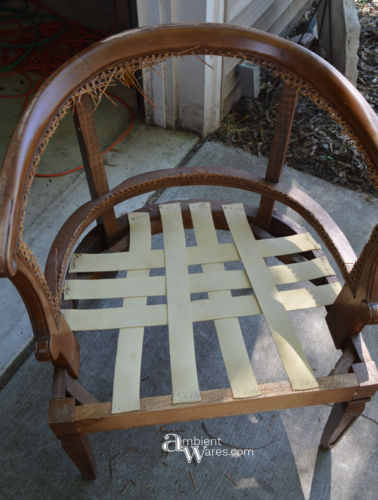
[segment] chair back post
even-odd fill
[[[282,90],[274,133],[266,173],[265,180],[274,183],[278,183],[281,179],[292,127],[299,91],[284,82]],[[262,197],[260,203],[257,221],[257,225],[269,232],[270,225],[275,204],[275,201],[266,197]]]
[[[92,199],[95,199],[108,193],[109,189],[107,178],[98,138],[91,105],[91,99],[89,94],[84,94],[76,103],[73,114],[74,123],[83,162],[89,189]],[[97,224],[104,227],[105,232],[108,244],[114,243],[118,235],[118,227],[114,209],[115,208],[111,208],[97,219]]]

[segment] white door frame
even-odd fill
[[[164,79],[153,71],[147,72],[143,78],[144,91],[157,107],[155,108],[145,100],[147,124],[153,124],[168,128],[189,130],[203,137],[219,127],[221,122],[221,97],[222,75],[222,62],[220,57],[203,56],[204,60],[214,69],[207,66],[195,56],[185,56],[185,60],[178,58],[168,60],[162,64]],[[139,26],[187,22],[212,22],[223,23],[225,18],[225,0],[137,0]]]

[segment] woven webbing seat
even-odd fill
[[[280,183],[299,93],[330,114],[354,141],[366,164],[373,184],[378,185],[378,118],[367,102],[341,74],[313,53],[286,40],[251,29],[225,25],[163,25],[129,31],[99,42],[63,65],[40,88],[15,130],[0,175],[0,276],[13,282],[26,304],[35,337],[34,349],[37,360],[54,364],[53,386],[48,423],[65,451],[86,478],[96,478],[97,471],[87,433],[324,404],[334,404],[320,442],[324,450],[335,446],[364,410],[366,404],[378,389],[378,373],[360,333],[365,325],[378,325],[378,225],[358,258],[339,226],[316,201],[298,188]],[[209,64],[213,55],[248,60],[278,74],[283,83],[265,178],[240,169],[221,167],[181,167],[140,173],[110,190],[94,122],[91,98],[98,101],[113,81],[128,82],[132,78],[139,89],[138,73],[182,54],[204,57]],[[76,209],[59,230],[49,252],[44,273],[31,249],[22,241],[27,198],[42,153],[62,118],[71,110],[92,200]],[[99,402],[77,380],[80,374],[80,347],[75,331],[120,330],[115,365],[113,400]],[[261,195],[259,206],[242,205],[237,194],[229,201],[183,200],[149,205],[117,218],[113,207],[140,195],[179,186],[223,186]],[[139,398],[144,330],[163,325],[168,329],[171,384],[163,394]],[[278,382],[264,382],[251,359],[243,324],[263,314],[288,377]],[[213,321],[229,382],[216,389],[200,390],[193,329],[199,323]],[[329,375],[316,378],[298,338],[311,334],[308,308],[326,307],[325,318],[334,347],[343,353]],[[295,211],[311,226],[310,232],[274,209],[277,201]],[[341,287],[321,247],[328,251],[345,282]],[[290,321],[295,310],[301,310],[301,335]],[[217,231],[228,231],[233,241],[219,243]],[[153,250],[153,237],[162,232],[163,248]],[[194,230],[195,246],[186,245],[185,230]],[[111,300],[122,302],[120,307],[109,306]],[[83,308],[92,299],[97,308]]]
[[[150,212],[129,214],[130,236],[129,251],[124,253],[98,254],[73,254],[70,267],[70,273],[85,273],[127,271],[127,277],[119,279],[81,280],[67,280],[65,290],[65,300],[124,298],[123,308],[61,310],[73,331],[120,329],[114,384],[112,414],[140,409],[139,390],[144,326],[168,325],[173,393],[173,404],[201,401],[196,365],[192,322],[214,320],[232,392],[233,398],[248,398],[261,395],[251,366],[237,317],[264,314],[291,384],[293,392],[312,389],[319,385],[307,360],[286,311],[332,305],[342,287],[337,283],[278,292],[276,286],[334,276],[333,270],[325,257],[299,263],[267,267],[264,258],[303,253],[320,249],[308,232],[280,238],[256,241],[247,219],[243,205],[233,204],[221,206],[235,243],[219,245],[209,202],[188,204],[198,246],[186,248],[183,222],[180,203],[171,203],[159,206],[164,238],[164,250],[151,250]],[[167,305],[146,305],[148,296],[167,296]],[[224,262],[241,261],[245,269],[225,271]],[[253,289],[254,295],[232,297],[230,290]],[[149,277],[149,269],[166,268],[166,276]],[[203,273],[188,274],[189,265],[203,265]],[[191,301],[191,294],[207,292],[209,299]]]

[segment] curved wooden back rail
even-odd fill
[[[225,55],[253,60],[279,73],[287,84],[314,98],[319,105],[323,103],[348,130],[364,150],[367,160],[377,173],[378,118],[367,102],[339,72],[316,55],[301,47],[281,38],[251,29],[231,26],[210,24],[167,25],[137,29],[113,36],[90,47],[65,64],[48,79],[38,92],[17,126],[8,149],[1,173],[1,213],[2,227],[0,245],[0,276],[12,276],[16,270],[15,255],[23,210],[33,171],[37,165],[33,163],[44,147],[44,143],[51,135],[58,122],[55,118],[66,111],[69,99],[78,99],[84,93],[90,92],[90,86],[100,85],[101,73],[110,68],[116,73],[117,66],[126,61],[142,61],[147,58],[150,65],[157,58],[169,57],[182,53]]]
[[[375,272],[378,267],[378,225],[358,260],[344,235],[327,213],[313,200],[301,191],[280,183],[298,96],[300,92],[329,112],[362,151],[373,183],[378,185],[378,117],[359,92],[335,69],[313,53],[284,39],[251,29],[221,24],[182,24],[142,28],[115,35],[90,47],[66,63],[44,83],[22,117],[12,137],[0,174],[0,277],[8,277],[18,289],[28,309],[35,336],[35,350],[38,361],[51,361],[56,366],[53,392],[55,400],[51,421],[54,431],[59,437],[61,405],[68,404],[65,413],[71,415],[76,402],[64,400],[67,393],[83,404],[95,403],[94,399],[65,375],[77,378],[79,374],[79,344],[60,311],[61,299],[69,261],[79,238],[95,219],[98,225],[81,241],[78,250],[91,252],[122,251],[128,249],[128,220],[115,218],[114,206],[132,197],[166,187],[207,184],[229,186],[261,194],[260,208],[246,214],[257,239],[291,235],[303,229],[294,227],[288,219],[273,212],[275,201],[281,202],[295,210],[314,228],[333,256],[347,282],[335,303],[328,308],[327,321],[336,346],[346,351],[335,374],[349,369],[354,360],[364,365],[372,362],[359,334],[365,324],[378,324],[378,280]],[[157,61],[184,54],[229,56],[252,61],[280,75],[284,82],[265,180],[242,170],[207,167],[160,170],[128,179],[110,191],[107,180],[93,118],[90,97],[103,89],[116,77],[139,68],[148,68]],[[92,201],[84,204],[70,216],[57,235],[49,254],[44,275],[31,251],[22,240],[23,224],[28,194],[41,154],[63,116],[73,106],[75,125]],[[61,438],[66,451],[77,447],[85,458],[81,470],[90,478],[95,474],[86,436],[75,432],[75,436]],[[216,228],[227,228],[227,223],[219,218],[216,202],[211,205]],[[342,434],[331,426],[325,445],[330,446],[333,436]],[[366,390],[359,393],[358,399],[370,397],[373,389],[369,383]],[[308,260],[319,256],[318,250],[307,253]],[[190,215],[184,215],[185,224],[191,228]],[[315,283],[332,282],[332,276]],[[352,406],[359,415],[363,410]]]

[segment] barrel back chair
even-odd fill
[[[342,75],[315,54],[284,39],[251,29],[218,24],[186,24],[141,28],[116,35],[93,45],[66,63],[45,82],[22,117],[12,137],[1,172],[0,195],[0,277],[7,278],[16,286],[26,305],[34,332],[34,349],[37,360],[54,364],[53,387],[48,421],[63,447],[85,478],[96,478],[96,467],[87,434],[93,432],[322,404],[335,403],[321,439],[322,448],[329,449],[335,445],[360,415],[378,387],[377,371],[360,334],[364,326],[378,323],[378,258],[377,227],[358,258],[344,235],[322,207],[301,191],[280,182],[298,95],[302,93],[331,114],[341,124],[363,154],[373,183],[378,183],[378,119],[368,103]],[[235,57],[251,61],[281,76],[284,82],[265,179],[242,170],[220,167],[174,168],[139,174],[109,190],[91,109],[91,95],[106,88],[113,78],[152,66],[155,62],[185,54]],[[22,240],[26,203],[39,158],[60,120],[71,108],[92,199],[71,214],[55,238],[43,273],[33,253]],[[73,331],[120,328],[112,403],[100,403],[78,383],[81,349]],[[328,377],[315,378],[286,311],[318,306],[327,306],[326,321],[335,346],[344,353]],[[237,203],[201,200],[179,201],[145,207],[116,219],[114,206],[135,196],[164,188],[191,185],[212,185],[233,187],[262,195],[258,208]],[[256,383],[237,317],[264,314],[289,379],[279,383]],[[169,329],[172,395],[139,399],[141,361],[144,327],[165,324]],[[192,322],[214,320],[231,388],[201,391],[198,386]],[[273,209],[276,200],[293,209],[309,223],[332,256],[346,281],[342,288],[318,243],[302,228]],[[78,299],[103,299],[112,297],[124,298],[123,308],[84,310],[77,308]],[[276,285],[310,281],[316,286],[278,292]],[[151,250],[151,235],[163,232],[165,250]],[[218,244],[216,230],[230,230],[234,243]],[[184,230],[194,229],[197,246],[186,249]],[[146,296],[167,295],[167,304],[147,305]],[[237,260],[242,262],[245,269],[225,272],[224,263]],[[232,296],[230,290],[253,288],[254,295]],[[208,299],[190,302],[190,293],[209,292]],[[165,267],[166,276],[149,277],[149,269]],[[188,265],[201,264],[203,272],[188,276]],[[267,268],[266,257],[276,256],[283,264]],[[98,225],[79,241],[85,230],[96,220]],[[119,270],[127,270],[127,278],[113,279]],[[84,272],[90,280],[74,278]]]

